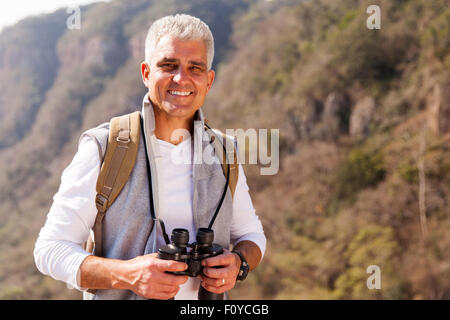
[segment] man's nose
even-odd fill
[[[180,84],[184,82],[189,81],[189,76],[187,72],[182,68],[181,67],[177,69],[177,71],[173,77],[173,81]]]

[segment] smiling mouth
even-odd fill
[[[180,91],[172,90],[168,90],[168,92],[172,95],[176,96],[185,97],[190,95],[194,92],[188,91]]]

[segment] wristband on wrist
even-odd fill
[[[239,273],[237,277],[237,280],[242,281],[247,277],[250,268],[245,258],[242,253],[236,250],[232,250],[232,252],[236,254],[240,257],[241,261],[241,263]]]

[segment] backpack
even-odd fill
[[[102,256],[102,222],[108,209],[114,202],[127,182],[134,166],[138,151],[141,132],[141,120],[140,112],[138,111],[118,117],[111,118],[107,148],[97,181],[95,203],[98,210],[93,229],[94,236],[90,235],[84,246],[87,251],[93,253],[97,256]],[[232,197],[234,197],[239,171],[237,157],[236,145],[234,151],[234,158],[228,169],[226,161],[226,152],[221,152],[222,158],[221,164],[225,176],[228,180]],[[205,119],[205,128],[210,135],[210,140],[213,144],[215,150],[226,150],[222,142],[227,138],[224,135],[211,129]]]

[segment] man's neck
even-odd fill
[[[155,124],[155,128],[154,133],[157,138],[175,145],[177,145],[183,141],[187,137],[185,136],[186,130],[192,135],[193,131],[193,125],[194,115],[188,118],[184,118],[170,117],[166,113],[162,112],[156,108],[154,108]]]

